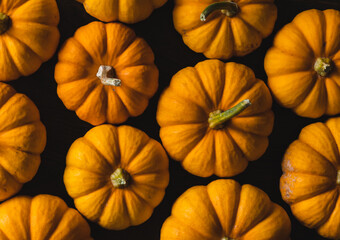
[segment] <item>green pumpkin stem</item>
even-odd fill
[[[219,129],[223,128],[224,123],[230,119],[241,113],[243,111],[249,106],[251,105],[251,103],[249,99],[246,99],[242,101],[235,106],[230,109],[223,112],[220,110],[215,111],[209,114],[209,120],[208,118],[209,127],[213,129]]]
[[[9,29],[10,25],[10,20],[9,16],[3,13],[0,13],[0,35],[4,33]]]
[[[111,175],[110,178],[113,185],[116,188],[122,189],[127,187],[130,183],[131,181],[131,177],[129,173],[125,170],[121,168],[117,168]]]
[[[317,58],[314,65],[314,69],[320,76],[324,77],[328,75],[332,70],[333,69],[333,65],[331,59],[327,58]]]
[[[224,14],[229,17],[233,17],[239,12],[239,8],[237,4],[234,2],[230,1],[226,1],[224,2],[220,2],[214,3],[210,5],[204,9],[200,16],[200,20],[202,21],[206,21],[207,17],[213,12],[216,11],[220,11]]]
[[[114,68],[112,66],[102,65],[101,65],[98,70],[97,74],[96,75],[101,81],[101,82],[103,85],[114,86],[116,87],[121,86],[121,80],[117,78]]]

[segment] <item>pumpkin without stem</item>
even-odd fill
[[[225,240],[237,239],[248,240],[289,240],[291,228],[289,217],[282,207],[272,202],[267,195],[261,190],[251,185],[246,185],[240,186],[235,180],[216,180],[205,186],[196,186],[189,189],[180,196],[173,205],[171,215],[164,223],[161,230],[161,240],[195,240],[199,239],[214,240],[218,239]]]
[[[292,22],[283,27],[275,37],[274,42],[274,46],[267,52],[264,65],[268,78],[268,84],[276,100],[283,106],[291,109],[297,114],[304,117],[318,118],[324,114],[332,115],[340,113],[340,12],[332,9],[321,11],[313,9],[305,11],[297,15]]]
[[[73,37],[66,41],[59,53],[59,61],[56,66],[55,71],[55,78],[58,85],[57,92],[66,107],[71,110],[75,111],[79,118],[94,125],[98,125],[105,122],[112,123],[122,123],[130,116],[137,116],[143,113],[147,106],[149,98],[153,96],[158,87],[158,70],[154,63],[154,56],[152,50],[144,40],[136,36],[132,29],[118,23],[112,23],[106,24],[98,22],[93,22],[78,29]]]
[[[25,239],[36,240],[46,239],[55,240],[91,240],[90,233],[90,229],[85,219],[74,209],[68,207],[63,200],[55,196],[42,194],[34,197],[20,196],[8,200],[0,205],[0,239],[21,240]]]
[[[76,0],[83,4],[87,13],[96,18],[102,21],[109,22],[113,21],[117,21],[128,23],[135,23],[144,20],[150,16],[154,9],[158,8],[165,4],[168,0]]]
[[[270,35],[273,29],[277,16],[277,10],[272,0],[235,0],[231,1],[211,0],[175,0],[175,6],[173,14],[173,19],[175,28],[182,36],[184,43],[195,52],[202,53],[209,58],[216,58],[227,59],[233,56],[243,56],[251,52],[260,46],[262,39]]]
[[[268,89],[263,81],[256,79],[252,70],[244,65],[233,63],[224,63],[218,60],[208,60],[199,63],[194,67],[190,67],[183,69],[173,76],[169,88],[165,90],[159,101],[157,113],[157,120],[160,126],[160,137],[165,148],[173,159],[180,161],[185,169],[195,175],[206,177],[215,174],[221,177],[232,176],[244,171],[249,162],[258,159],[265,151],[268,145],[268,135],[272,132],[274,116],[271,110],[272,100]]]
[[[166,154],[160,143],[150,138],[143,132],[137,129],[127,126],[115,127],[111,125],[102,125],[92,129],[83,137],[76,140],[72,145],[67,155],[66,166],[64,177],[65,186],[69,194],[74,200],[76,208],[86,217],[91,220],[99,223],[104,228],[117,230],[124,229],[132,225],[138,225],[146,221],[151,215],[154,209],[162,200],[169,181],[168,164],[168,159]]]
[[[284,156],[282,164],[283,174],[280,180],[280,186],[282,197],[291,207],[292,212],[301,223],[310,228],[316,228],[319,234],[327,238],[336,239],[340,239],[340,199],[339,195],[340,179],[340,118],[330,118],[325,124],[320,122],[309,125],[302,129],[298,139],[289,146]]]
[[[50,59],[56,50],[59,40],[59,32],[57,26],[59,22],[59,11],[55,0],[2,0],[0,3],[0,81],[8,81],[16,79],[23,75],[26,76],[35,72],[40,66],[44,62]]]
[[[40,155],[46,144],[46,130],[40,119],[39,111],[31,100],[23,94],[16,93],[14,89],[5,83],[0,83],[0,201],[5,200],[19,191],[23,184],[29,181],[35,176],[40,164]]]

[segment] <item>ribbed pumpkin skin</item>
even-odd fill
[[[310,228],[316,228],[319,234],[327,238],[334,239],[340,239],[340,200],[339,195],[340,173],[340,157],[339,153],[340,145],[340,118],[330,118],[325,124],[320,122],[309,125],[302,129],[298,139],[293,142],[288,148],[284,156],[282,164],[283,174],[280,181],[280,186],[282,197],[291,207],[292,212],[301,223]]]
[[[264,64],[266,72],[268,76],[268,84],[276,100],[284,107],[292,109],[297,115],[305,117],[317,118],[325,114],[330,115],[334,115],[340,113],[340,18],[340,12],[332,9],[321,11],[313,9],[302,12],[297,15],[292,22],[283,27],[275,37],[273,47],[269,49],[266,55]],[[326,77],[321,77],[314,69],[314,64],[316,59],[321,57],[328,58],[332,61],[333,69]]]
[[[106,122],[115,124],[124,122],[129,116],[137,116],[143,113],[147,106],[149,98],[151,98],[157,90],[158,86],[158,70],[154,63],[154,56],[152,50],[144,40],[136,36],[132,29],[118,23],[112,23],[106,24],[98,22],[93,22],[78,29],[73,37],[66,41],[59,53],[59,61],[56,66],[55,71],[55,79],[58,84],[57,92],[66,107],[70,110],[75,111],[79,118],[94,125],[98,125]],[[113,66],[117,76],[123,83],[118,87],[103,85],[100,80],[96,75],[98,70],[101,65]]]
[[[59,32],[57,26],[59,22],[59,11],[55,0],[2,0],[0,3],[0,12],[9,16],[11,20],[10,28],[4,33],[0,35],[0,81],[8,81],[32,74],[39,68],[42,63],[50,59],[55,52],[59,42]]]
[[[39,112],[33,102],[26,96],[22,94],[16,93],[14,89],[5,83],[0,83],[0,201],[5,200],[19,191],[23,184],[29,181],[35,176],[40,164],[40,155],[46,144],[46,131],[44,126],[41,122]]]
[[[214,181],[206,186],[195,186],[189,189],[178,198],[172,207],[171,216],[167,218],[162,227],[161,232],[161,240],[191,240],[204,239],[208,240],[229,239],[252,240],[289,240],[291,228],[289,217],[282,207],[272,202],[265,192],[251,185],[246,184],[242,186],[235,181],[223,179]]]
[[[99,0],[76,0],[83,3],[85,9],[87,13],[96,18],[100,20],[105,22],[118,21],[131,24],[144,20],[150,16],[154,9],[158,8],[165,4],[168,0]]]
[[[183,69],[173,76],[169,87],[163,93],[159,101],[157,112],[157,120],[160,127],[160,135],[163,145],[173,160],[181,161],[182,166],[192,174],[203,177],[207,177],[213,174],[223,177],[233,176],[242,172],[247,166],[249,161],[257,160],[265,151],[268,145],[268,136],[273,129],[274,116],[271,110],[272,100],[268,89],[263,81],[256,79],[252,70],[244,65],[233,63],[224,63],[218,60],[207,60],[197,64],[196,66]],[[217,110],[226,111],[245,99],[249,99],[252,104],[241,113],[228,121],[223,128],[217,130],[210,128],[208,122],[209,114]]]
[[[98,223],[104,228],[117,230],[124,229],[133,225],[138,225],[146,221],[151,215],[154,209],[162,200],[169,181],[168,163],[168,159],[166,154],[160,143],[150,138],[143,132],[132,127],[126,126],[115,127],[111,125],[102,125],[94,128],[87,132],[85,136],[76,140],[71,146],[67,155],[66,168],[64,175],[64,183],[69,194],[74,200],[76,208],[87,218]],[[130,174],[132,180],[126,188],[119,189],[114,187],[110,179],[110,175],[118,168],[122,168]]]
[[[45,239],[54,240],[92,240],[88,223],[86,221],[75,209],[69,208],[63,200],[55,196],[42,194],[34,197],[20,196],[8,200],[0,205],[0,239],[21,240],[27,239],[34,240],[41,240]]]
[[[228,17],[220,11],[216,11],[203,22],[199,18],[204,9],[213,3],[222,2],[221,0],[175,0],[175,7],[173,13],[173,20],[175,28],[182,36],[184,43],[195,52],[202,53],[208,58],[212,58],[227,59],[233,56],[243,56],[253,51],[260,46],[262,39],[270,35],[274,27],[277,16],[277,9],[272,0],[234,0],[240,9],[237,15],[233,17]]]

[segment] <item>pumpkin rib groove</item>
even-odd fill
[[[153,206],[148,202],[150,201],[148,201],[141,196],[140,195],[140,194],[135,191],[132,191],[128,194],[132,194],[136,196],[136,198],[140,199],[143,203],[144,202],[145,205],[150,208],[153,209],[156,207],[154,206]],[[157,203],[156,206],[158,205]]]
[[[91,61],[90,63],[94,63],[94,59],[83,45],[77,39],[73,37],[72,40],[73,41],[74,41],[77,46],[78,47],[82,49],[87,55],[88,56],[88,60],[92,60]],[[59,62],[65,63],[69,63],[82,66],[87,67],[86,65],[82,65],[83,62],[82,61],[72,62],[69,60],[75,60],[74,58],[66,60],[63,59]],[[58,56],[58,58],[62,50],[65,46],[67,42],[68,41],[72,39],[67,39],[69,40],[65,41],[61,47],[60,51],[59,51]]]
[[[7,59],[10,61],[11,65],[11,68],[12,66],[17,74],[18,72],[18,75],[22,75],[22,74],[19,70],[15,63],[14,62],[8,49],[8,47],[4,40],[2,39],[4,38],[0,38],[1,43],[2,42],[1,46],[3,47],[2,50],[2,51],[6,52],[8,56],[11,56]]]
[[[0,233],[1,237],[5,237],[6,238],[1,240],[12,240],[9,238],[8,237],[3,230],[2,231],[0,227],[0,231],[1,235]]]
[[[9,95],[8,95],[6,99],[4,99],[6,100],[2,102],[0,106],[0,111],[1,109],[11,98],[17,94],[16,92],[13,92]],[[3,130],[0,130],[1,133]]]
[[[135,151],[133,155],[130,156],[130,159],[123,158],[126,161],[122,161],[122,157],[120,154],[120,165],[124,168],[128,167],[134,160],[138,155],[142,153],[143,149],[144,150],[151,140],[151,138],[146,139],[147,141],[142,144],[139,144],[142,146],[139,146],[138,150]],[[119,142],[120,141],[117,141],[119,146],[120,148]],[[136,174],[134,173],[129,173],[134,175]],[[143,146],[142,147],[142,148],[139,147]]]
[[[230,126],[229,124],[229,126],[230,128],[234,130],[248,134],[248,133],[258,137],[267,137],[267,134],[263,134],[263,135],[259,133],[255,133],[253,132],[247,131],[238,127],[235,125]],[[267,110],[267,111],[254,115],[252,115],[252,117],[255,116],[260,115],[266,112],[270,112],[272,110]],[[246,118],[250,116],[248,116],[241,116],[238,118]]]
[[[142,97],[148,99],[149,97],[144,93],[140,91],[138,91],[135,89],[125,84],[124,83],[124,87],[131,91],[131,92],[140,94]],[[118,93],[117,95],[119,96]],[[124,106],[126,107],[125,104]]]
[[[241,17],[238,18],[249,28],[253,30],[255,30],[255,32],[256,32],[260,35],[262,39],[266,37],[264,36],[263,36],[261,32],[245,20]],[[262,42],[262,41],[261,39],[260,46]]]
[[[107,167],[112,167],[111,163],[107,160],[104,156],[95,146],[90,140],[85,137],[80,138],[94,151],[103,159],[106,161],[104,161],[107,165]],[[98,173],[101,175],[102,173],[103,172]],[[120,150],[119,152],[119,157],[120,155]],[[89,170],[83,169],[87,171]],[[97,172],[92,172],[95,173]]]
[[[128,112],[127,108],[124,103],[121,99],[119,95],[114,91],[114,93],[117,97],[118,100],[121,104],[126,112],[129,113],[129,110]],[[110,91],[113,89],[109,88],[105,88],[106,91]],[[110,110],[109,107],[108,109],[107,107],[107,114]],[[108,94],[110,93],[106,92],[107,96],[108,96]]]
[[[13,128],[13,125],[3,129],[4,130],[0,130],[0,135],[4,133],[5,132],[21,127],[28,125],[31,125],[35,123],[39,123],[40,121],[38,118],[37,120],[29,121],[24,123],[20,125],[15,125]],[[33,154],[35,153],[30,153],[32,154]],[[29,153],[31,152],[27,152]]]
[[[336,150],[339,154],[340,152],[340,146],[338,146],[337,141],[335,139],[333,134],[331,130],[327,124],[324,124],[324,125],[328,130],[330,132],[330,136],[332,136],[332,140],[333,140],[337,149]],[[337,169],[337,165],[336,167],[333,163],[333,165],[335,168],[336,169]]]
[[[234,146],[238,149],[241,154],[242,152],[242,156],[249,162],[249,160],[244,153],[237,143],[234,139],[230,133],[227,128],[224,129],[225,133],[229,136],[229,138],[232,142]]]

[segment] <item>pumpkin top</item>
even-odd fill
[[[180,239],[185,239],[189,240],[194,239],[242,239],[247,240],[262,239],[267,240],[271,239],[282,240],[288,240],[289,238],[291,227],[289,218],[286,212],[281,207],[270,200],[266,193],[256,187],[247,184],[242,186],[234,180],[226,179],[222,179],[211,182],[206,186],[195,186],[187,190],[177,199],[172,208],[171,215],[164,223],[161,230],[161,240]]]
[[[319,122],[308,125],[302,129],[298,139],[291,143],[286,152],[283,159],[282,166],[283,174],[280,180],[280,188],[283,199],[291,206],[293,214],[305,225],[310,228],[316,228],[321,235],[327,238],[336,239],[340,239],[340,231],[338,230],[340,213],[339,209],[340,167],[340,117],[335,118],[331,118],[324,123]]]
[[[84,137],[77,139],[71,146],[67,155],[64,180],[67,191],[72,198],[74,198],[75,205],[80,212],[89,219],[98,223],[105,228],[118,230],[126,228],[132,225],[137,225],[147,220],[151,215],[154,209],[162,200],[169,181],[168,164],[168,158],[162,146],[156,141],[148,137],[144,132],[129,126],[123,126],[115,127],[111,125],[100,125],[87,132]]]
[[[243,65],[235,63],[224,63],[218,60],[207,60],[197,64],[196,66],[183,69],[174,75],[169,86],[162,94],[159,101],[157,112],[157,120],[160,127],[160,136],[164,146],[172,158],[183,163],[184,168],[195,175],[207,177],[213,174],[220,176],[232,176],[241,172],[246,168],[249,160],[256,160],[263,154],[268,144],[267,137],[272,131],[274,117],[271,108],[272,100],[269,91],[264,82],[256,78],[252,70]]]
[[[285,107],[290,108],[297,114],[304,117],[318,118],[324,114],[333,115],[340,113],[340,106],[338,103],[340,99],[340,46],[339,42],[340,36],[340,11],[330,9],[322,11],[313,9],[299,13],[292,22],[284,26],[277,34],[274,39],[273,47],[269,49],[265,57],[265,69],[268,76],[268,84],[274,96],[279,103]]]
[[[74,209],[68,207],[63,200],[58,197],[49,195],[42,194],[34,197],[20,196],[8,200],[0,205],[0,239],[7,239],[16,240],[29,239],[33,240],[44,239],[77,240],[77,239],[92,240],[90,233],[90,227],[81,215]]]
[[[158,70],[154,63],[154,55],[151,49],[145,41],[141,38],[137,37],[133,30],[119,23],[110,23],[106,24],[99,22],[93,22],[80,28],[75,32],[74,36],[67,40],[58,54],[58,62],[55,69],[55,79],[58,84],[57,93],[67,108],[76,112],[79,118],[94,125],[98,125],[106,122],[111,123],[122,123],[130,116],[137,116],[143,113],[147,106],[149,98],[151,98],[157,90],[158,86]]]

